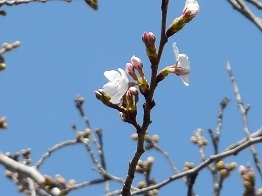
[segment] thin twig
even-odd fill
[[[260,136],[258,137],[250,138],[250,140],[244,141],[244,139],[242,143],[238,142],[239,144],[234,148],[230,150],[224,151],[216,155],[214,155],[210,156],[207,160],[203,162],[196,167],[194,168],[169,177],[169,178],[155,185],[149,186],[151,187],[144,188],[138,191],[132,192],[131,195],[137,195],[153,189],[159,189],[167,184],[171,183],[173,181],[181,178],[185,176],[193,175],[193,174],[197,173],[208,166],[210,164],[217,161],[222,159],[233,155],[237,155],[238,153],[254,144],[262,142],[262,136]]]
[[[242,116],[243,125],[244,127],[244,131],[246,135],[247,139],[251,138],[250,137],[250,135],[248,127],[247,112],[247,108],[249,109],[250,107],[244,108],[244,105],[240,95],[236,81],[234,75],[233,75],[231,67],[229,61],[226,66],[228,72],[230,76],[233,86],[235,94],[235,97],[237,101],[238,105],[238,107]],[[252,145],[251,147],[250,145],[251,153],[252,151],[254,161],[256,165],[256,167],[260,174],[261,179],[262,177],[262,166],[260,161],[258,157],[258,154],[255,148],[256,147]]]
[[[262,30],[262,19],[254,15],[254,14],[242,0],[228,0],[228,1],[233,7],[235,9],[238,11],[258,27],[261,32]]]
[[[37,162],[34,167],[37,169],[40,169],[38,168],[42,165],[46,158],[50,157],[52,153],[53,153],[58,150],[66,146],[77,144],[79,142],[76,140],[69,140],[67,141],[62,142],[58,144],[57,144],[49,149],[48,150],[45,154],[43,154]]]
[[[0,7],[3,5],[11,6],[16,5],[23,4],[27,4],[33,2],[37,2],[44,3],[50,1],[55,1],[53,0],[1,0],[0,3]],[[58,1],[70,2],[73,0],[55,0]]]
[[[256,6],[258,9],[262,9],[262,2],[261,2],[257,0],[245,0],[248,2]]]

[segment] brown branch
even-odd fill
[[[156,88],[157,84],[156,79],[157,75],[158,65],[160,61],[164,46],[167,41],[166,34],[165,36],[166,27],[166,23],[167,11],[169,0],[162,0],[162,4],[161,7],[162,11],[161,32],[161,36],[156,63],[151,65],[151,70],[152,70],[150,86],[149,92],[144,105],[144,112],[143,123],[142,127],[137,125],[135,126],[137,131],[138,136],[137,147],[134,157],[132,159],[129,164],[128,174],[125,181],[122,191],[122,195],[127,196],[131,195],[130,194],[130,190],[132,182],[133,182],[135,171],[136,166],[140,158],[144,152],[145,151],[144,146],[144,137],[147,129],[151,122],[151,110],[154,106],[155,104],[153,98],[154,92]]]

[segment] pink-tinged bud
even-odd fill
[[[238,170],[240,174],[244,175],[242,174],[244,174],[246,169],[245,166],[241,165],[240,165]]]
[[[126,68],[125,72],[129,75],[136,81],[138,80],[138,78],[136,74],[134,69],[135,69],[134,65],[132,63],[128,63],[126,64]]]
[[[129,90],[128,90],[131,95],[134,96],[135,100],[135,104],[136,103],[139,101],[138,90],[134,87],[130,87]]]
[[[126,63],[126,70],[125,70],[128,75],[135,74],[135,72],[134,68],[135,68],[132,63]]]
[[[133,55],[131,59],[131,63],[133,64],[134,68],[138,70],[142,70],[143,66],[143,64],[140,58],[137,57]]]
[[[156,39],[154,34],[151,32],[147,33],[149,32],[144,32],[143,36],[142,37],[142,41],[145,43],[146,47],[147,45],[151,45],[151,46],[155,44]]]
[[[183,18],[185,18],[187,23],[189,22],[196,16],[200,9],[198,2],[195,0],[187,0],[185,4],[185,6],[183,12]]]

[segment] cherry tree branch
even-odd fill
[[[69,140],[67,141],[62,142],[58,144],[57,144],[49,149],[48,150],[45,154],[43,154],[39,160],[37,162],[34,167],[37,169],[39,169],[40,166],[44,163],[45,159],[51,156],[54,152],[67,146],[72,145],[79,143],[79,141],[75,140]]]
[[[232,84],[234,89],[236,101],[237,101],[239,110],[242,116],[242,118],[244,129],[245,135],[246,133],[247,140],[250,139],[250,135],[248,126],[247,113],[250,107],[251,106],[248,106],[245,108],[239,92],[238,88],[234,75],[233,75],[231,67],[229,61],[226,66],[226,68],[230,76]],[[251,153],[252,151],[254,161],[256,165],[256,167],[260,174],[261,179],[262,177],[262,166],[258,156],[258,154],[256,150],[254,145],[252,145],[251,147],[250,145]]]
[[[35,2],[45,3],[49,1],[59,1],[70,2],[73,0],[0,0],[0,7],[4,5],[10,6],[22,4],[26,4],[30,3]]]
[[[150,87],[148,95],[146,96],[146,100],[144,106],[144,113],[143,124],[140,128],[140,126],[136,126],[137,134],[138,134],[137,147],[135,154],[131,161],[129,163],[128,175],[127,175],[122,191],[122,195],[127,196],[131,195],[130,194],[130,189],[134,178],[135,170],[135,169],[140,158],[145,151],[144,146],[144,138],[146,131],[151,123],[151,109],[154,107],[155,103],[153,99],[154,92],[156,88],[157,84],[156,77],[157,75],[158,65],[160,61],[164,46],[167,41],[166,34],[165,36],[166,27],[166,23],[167,11],[169,0],[162,0],[161,8],[162,10],[161,32],[161,38],[159,47],[158,52],[156,63],[151,65],[152,74],[151,77]]]
[[[261,130],[259,130],[254,134],[259,136],[252,137],[251,136],[249,140],[246,140],[245,138],[232,145],[222,152],[216,155],[212,155],[207,159],[196,167],[194,168],[180,173],[169,177],[169,178],[155,185],[153,185],[149,187],[141,189],[142,190],[132,192],[131,195],[138,195],[153,189],[159,189],[164,186],[174,181],[183,177],[188,176],[194,175],[198,173],[205,168],[210,164],[222,159],[233,155],[237,155],[240,152],[244,150],[254,144],[262,142],[262,138],[261,134]],[[231,147],[234,146],[234,148]]]
[[[260,31],[262,31],[262,18],[256,16],[245,3],[241,0],[228,0],[228,1],[233,7],[235,9],[244,16],[257,26]],[[254,3],[255,1],[260,10],[261,8],[261,3],[255,0],[249,0],[254,4],[256,3]]]

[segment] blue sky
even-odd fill
[[[133,55],[140,57],[144,65],[144,70],[149,80],[150,66],[141,37],[144,31],[152,31],[156,36],[158,45],[160,30],[160,2],[142,1],[137,0],[127,2],[117,1],[101,1],[97,12],[93,11],[82,0],[69,3],[57,1],[45,3],[34,3],[3,8],[8,12],[6,17],[1,16],[0,42],[12,42],[18,40],[22,43],[21,47],[5,54],[7,70],[0,73],[0,86],[2,90],[0,98],[0,116],[7,116],[9,128],[7,132],[1,132],[0,151],[14,153],[28,147],[32,148],[32,158],[34,164],[46,150],[59,142],[75,138],[71,126],[75,122],[79,130],[83,130],[85,126],[74,106],[73,100],[78,93],[85,97],[85,109],[93,128],[98,127],[103,128],[106,158],[109,172],[125,179],[128,163],[135,150],[135,142],[130,140],[130,135],[135,131],[133,127],[121,121],[117,111],[107,108],[95,98],[94,91],[100,88],[107,82],[103,74],[105,70],[123,68]],[[260,59],[262,55],[261,44],[262,46],[261,32],[245,18],[234,10],[226,1],[213,2],[209,1],[199,1],[200,11],[194,20],[185,26],[183,30],[171,37],[166,45],[159,68],[174,64],[175,60],[171,42],[176,42],[180,52],[188,54],[191,65],[190,84],[187,88],[177,76],[170,76],[158,86],[155,96],[156,106],[152,112],[152,123],[148,132],[160,135],[160,146],[169,153],[176,166],[181,170],[185,161],[193,161],[196,165],[201,162],[198,152],[198,148],[190,143],[189,139],[197,128],[203,128],[205,137],[209,139],[207,128],[215,129],[219,103],[226,95],[232,100],[225,111],[220,150],[244,137],[243,126],[240,113],[237,108],[231,83],[225,68],[226,62],[229,60],[237,80],[244,103],[252,104],[248,115],[250,132],[254,132],[261,127],[262,117],[262,89],[260,85],[262,81]],[[52,155],[40,171],[54,177],[58,172],[68,180],[74,178],[79,182],[93,179],[98,176],[94,170],[89,156],[81,145],[67,148]],[[156,159],[152,175],[160,182],[173,174],[166,160],[156,152],[148,151],[142,156],[143,161],[152,154]],[[235,171],[224,185],[222,195],[232,194],[239,195],[243,191],[239,174]],[[197,179],[195,190],[200,195],[212,195],[212,185],[202,185],[211,182],[211,176],[206,169]],[[185,195],[187,189],[180,180],[161,189],[160,195]],[[168,17],[168,24],[183,11],[184,1],[170,1]],[[10,195],[18,195],[15,185],[0,175],[1,183],[0,192]],[[98,185],[73,192],[69,195],[85,195],[91,192],[100,195],[104,194],[104,185]],[[235,161],[242,165],[251,160],[249,149],[236,156],[225,160]],[[142,96],[139,105],[138,121],[142,123],[141,112],[143,101]],[[121,185],[113,182],[111,190],[120,189]],[[209,144],[206,155],[211,155],[213,147]],[[138,175],[134,183],[138,182],[142,177]],[[261,186],[261,180],[257,179],[257,187]],[[261,152],[261,144],[255,147]],[[1,174],[5,169],[1,168]]]

